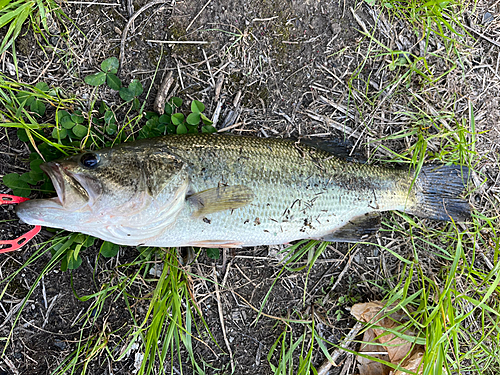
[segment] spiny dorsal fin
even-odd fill
[[[377,213],[370,213],[351,220],[344,226],[336,230],[321,238],[322,241],[339,242],[359,242],[368,240],[371,237],[380,229],[380,215]]]
[[[338,138],[331,138],[327,139],[323,138],[319,139],[301,138],[300,143],[328,152],[344,160],[362,163],[366,163],[366,156],[356,149],[351,156],[351,153],[353,146],[352,142]]]
[[[254,196],[253,191],[249,188],[243,185],[237,185],[233,186],[221,186],[203,191],[192,195],[187,198],[196,208],[195,216],[198,217],[225,210],[236,209],[248,205],[253,200]]]

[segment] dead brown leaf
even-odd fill
[[[409,320],[404,312],[400,311],[384,317],[385,312],[383,311],[385,304],[379,301],[374,302],[355,304],[351,309],[351,314],[360,321],[377,325],[382,328],[371,328],[366,331],[363,338],[364,343],[372,342],[383,345],[369,344],[363,344],[360,349],[360,353],[370,353],[370,356],[378,358],[395,364],[399,364],[404,368],[418,373],[422,373],[421,364],[425,350],[424,346],[420,345],[415,345],[408,341],[388,332],[388,329],[396,329]],[[359,367],[360,375],[401,375],[405,373],[399,370],[394,372],[389,366],[358,356]],[[403,333],[408,336],[415,336],[413,331],[407,330]]]

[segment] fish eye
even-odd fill
[[[98,155],[90,152],[86,153],[84,153],[80,158],[80,162],[82,166],[88,169],[92,169],[96,168],[99,163],[100,159]]]

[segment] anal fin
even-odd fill
[[[360,242],[368,240],[371,237],[380,229],[380,215],[377,213],[370,213],[365,215],[357,217],[351,220],[344,226],[320,238],[322,241],[337,242]]]

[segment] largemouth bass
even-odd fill
[[[64,229],[89,234],[117,244],[170,247],[190,246],[209,247],[236,247],[281,244],[301,239],[316,239],[328,241],[361,241],[377,231],[379,225],[378,212],[397,210],[423,217],[441,220],[465,220],[469,215],[469,204],[458,196],[463,192],[468,173],[466,167],[425,165],[416,179],[413,171],[380,167],[345,160],[324,149],[289,140],[229,135],[194,134],[178,136],[167,136],[122,144],[115,147],[85,153],[42,165],[42,169],[50,176],[58,197],[28,201],[18,206],[17,215],[25,223]]]

